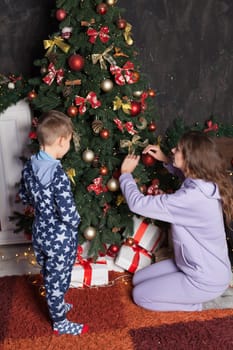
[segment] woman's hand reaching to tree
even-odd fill
[[[165,163],[169,163],[169,159],[161,150],[160,146],[158,145],[148,145],[143,151],[142,153],[144,154],[148,154],[154,158],[155,159],[159,161],[161,161]]]

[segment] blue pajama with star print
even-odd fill
[[[71,278],[71,274],[77,251],[78,237],[78,226],[80,221],[80,217],[76,208],[69,180],[61,165],[60,161],[52,158],[46,152],[40,151],[37,155],[33,155],[26,163],[22,172],[21,184],[19,194],[24,204],[29,204],[33,206],[35,212],[35,216],[32,229],[32,241],[33,247],[38,264],[40,265],[46,291],[46,298],[52,322],[63,321],[66,317],[64,296],[69,287]]]

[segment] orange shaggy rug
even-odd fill
[[[33,349],[38,350],[132,350],[173,350],[177,349],[181,350],[208,350],[233,349],[233,339],[232,335],[233,323],[233,310],[211,310],[199,312],[155,312],[143,310],[135,305],[131,299],[131,290],[130,275],[114,272],[110,272],[111,285],[107,287],[70,289],[67,294],[67,302],[74,303],[74,308],[68,313],[68,318],[73,321],[87,323],[90,328],[89,332],[81,336],[64,335],[58,336],[52,334],[51,327],[48,316],[45,299],[41,292],[41,288],[39,276],[9,276],[0,278],[0,350],[29,350]]]

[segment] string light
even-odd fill
[[[20,251],[13,254],[5,255],[7,254],[1,254],[1,252],[0,251],[1,256],[0,257],[0,261],[5,262],[13,261],[17,263],[18,263],[21,261],[25,261],[29,263],[29,265],[36,266],[34,267],[38,266],[36,260],[35,255],[31,248],[32,247],[28,247],[27,250],[22,251],[24,252],[20,252]]]

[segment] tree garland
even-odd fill
[[[31,88],[30,87],[27,81],[21,76],[23,75],[16,76],[12,74],[8,76],[3,76],[5,75],[0,74],[0,113],[4,112],[7,108],[14,104],[15,104],[20,100],[26,97]]]

